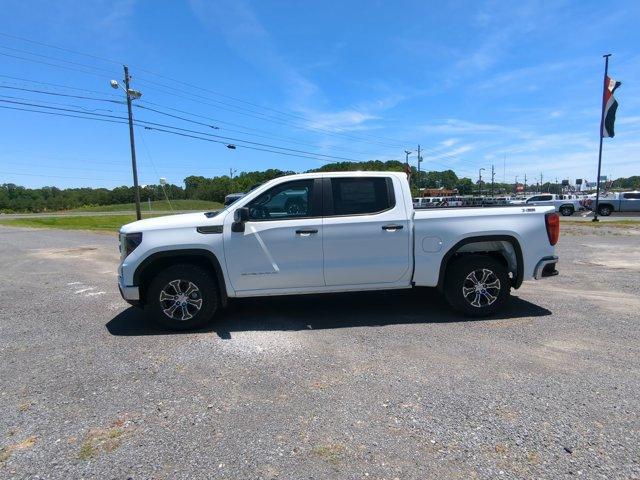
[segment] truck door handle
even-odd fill
[[[315,234],[319,232],[318,231],[317,229],[299,229],[301,230],[296,230],[296,235],[300,235],[307,236],[311,234]]]
[[[402,225],[398,225],[392,224],[390,225],[386,225],[382,226],[382,229],[386,231],[394,231],[403,229],[403,227]]]

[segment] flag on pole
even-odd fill
[[[605,83],[605,89],[604,93],[605,99],[604,120],[601,134],[603,138],[614,138],[614,127],[616,111],[618,107],[618,103],[613,94],[617,88],[621,85],[621,82],[615,80],[607,76]]]

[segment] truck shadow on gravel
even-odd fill
[[[232,332],[251,331],[291,331],[380,326],[402,324],[462,322],[525,318],[552,315],[551,311],[515,296],[501,313],[488,319],[471,319],[451,310],[439,293],[435,289],[417,288],[409,290],[384,291],[296,296],[249,298],[232,300],[226,310],[207,327],[182,334],[212,332],[224,339],[231,339]],[[176,334],[181,332],[166,330],[145,316],[141,310],[132,307],[120,313],[106,324],[107,331],[116,336],[134,336]]]

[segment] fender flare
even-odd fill
[[[439,291],[443,291],[446,272],[449,262],[460,248],[465,245],[470,243],[492,241],[505,241],[510,243],[514,249],[517,261],[517,268],[515,277],[512,283],[513,288],[518,289],[522,284],[524,276],[524,261],[521,247],[519,242],[515,237],[508,235],[483,235],[479,236],[473,236],[462,239],[449,249],[442,259],[439,271],[438,282],[437,287]]]
[[[146,270],[157,262],[171,258],[190,257],[201,257],[209,262],[214,271],[218,282],[220,294],[220,299],[224,307],[228,302],[228,297],[225,280],[221,265],[218,259],[214,253],[206,249],[196,249],[190,248],[188,249],[176,249],[157,252],[152,254],[144,259],[137,267],[134,273],[133,278],[134,284],[143,287],[140,283],[141,278]]]

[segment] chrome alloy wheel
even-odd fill
[[[501,285],[499,280],[495,273],[491,270],[485,268],[483,269],[475,270],[467,275],[463,283],[462,290],[463,296],[468,303],[474,307],[479,308],[485,307],[491,305],[497,300],[500,293]]]
[[[191,319],[200,311],[203,302],[200,290],[194,283],[178,279],[168,283],[161,291],[159,299],[164,314],[169,318],[180,321],[185,321]]]

